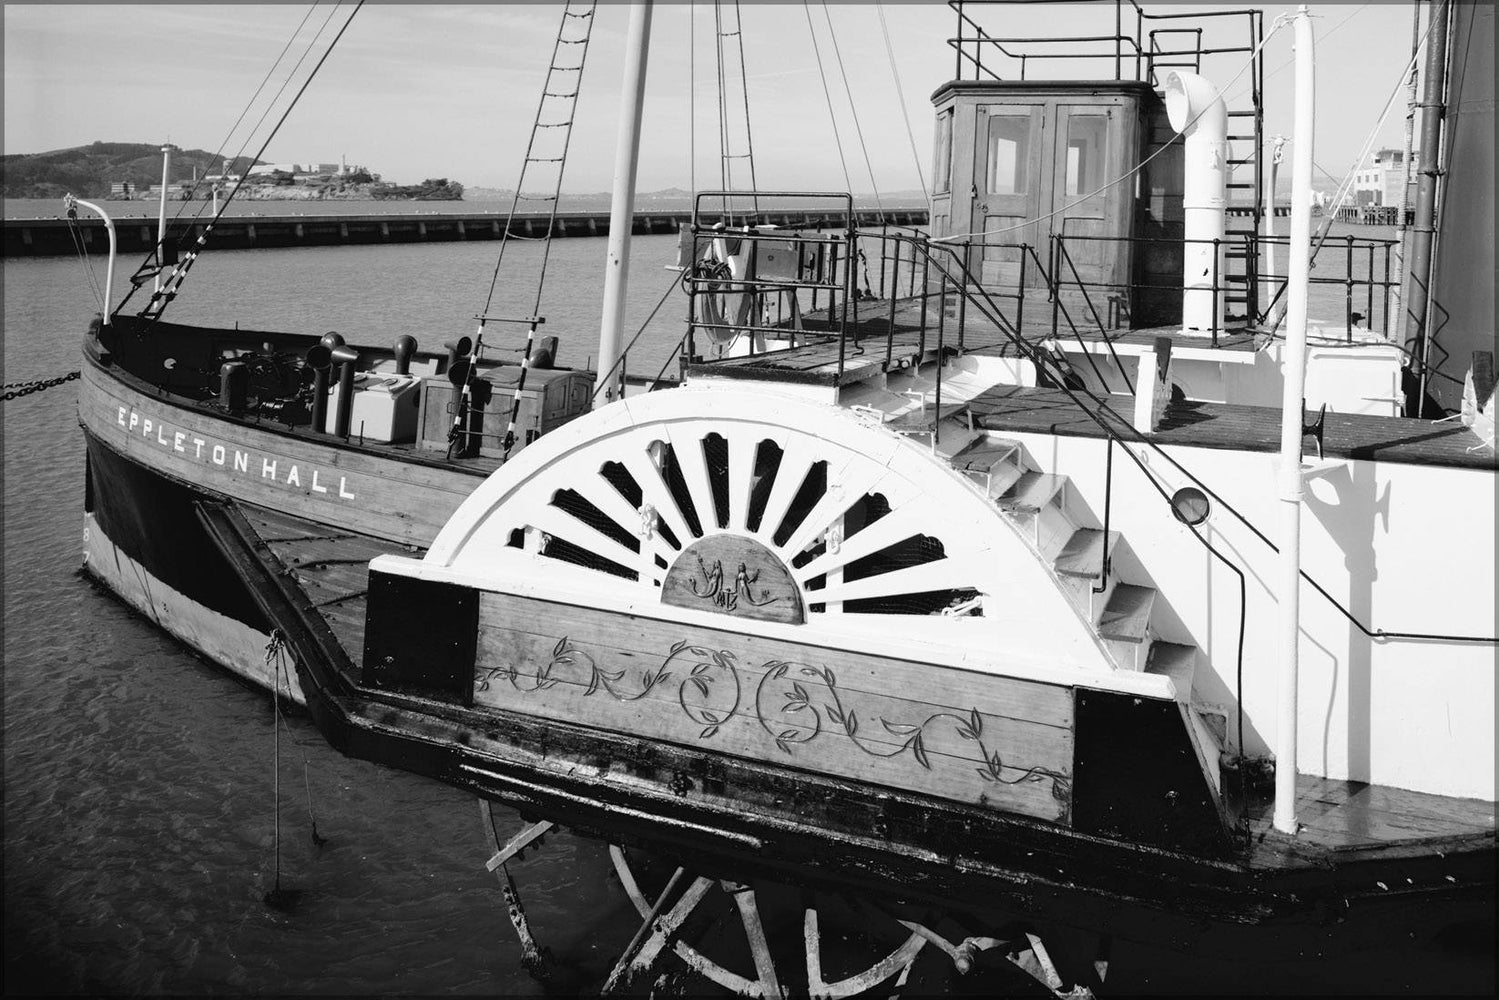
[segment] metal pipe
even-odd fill
[[[105,280],[102,326],[111,326],[111,308],[113,276],[117,252],[117,239],[113,221],[103,209],[94,203],[75,198],[71,194],[64,197],[65,210],[72,211],[74,205],[84,207],[98,214],[105,224],[109,249]]]
[[[339,365],[339,373],[338,398],[335,411],[335,435],[346,440],[350,437],[354,389],[355,366],[359,357],[356,350],[346,345],[340,345],[330,352],[330,361]]]
[[[168,188],[170,181],[170,173],[171,155],[176,147],[169,143],[164,143],[161,147],[163,158],[163,168],[159,207],[158,234],[158,265],[163,265],[165,261],[165,245],[167,234],[166,207]],[[159,269],[154,279],[154,291],[159,292],[161,288],[161,277]]]
[[[397,375],[409,375],[411,360],[418,347],[416,339],[409,335],[402,335],[395,341],[394,354]]]
[[[628,280],[629,256],[652,10],[652,0],[631,4],[626,50],[627,55],[622,88],[623,96],[617,144],[604,288],[604,302],[599,344],[595,398],[602,392],[606,402],[623,395],[623,380],[619,368]]]
[[[1217,291],[1208,280],[1218,269],[1218,244],[1225,231],[1227,155],[1227,110],[1217,89],[1204,78],[1195,74],[1172,71],[1165,80],[1165,101],[1171,126],[1184,136],[1184,243],[1182,324],[1183,332],[1215,336],[1222,323]]]
[[[1407,341],[1410,357],[1417,363],[1424,363],[1427,338],[1426,320],[1433,257],[1432,250],[1435,227],[1437,185],[1439,170],[1439,149],[1442,127],[1449,3],[1444,0],[1435,0],[1430,9],[1422,100],[1421,166],[1406,292],[1406,324],[1413,334]],[[1414,387],[1407,392],[1406,415],[1418,416],[1422,407],[1421,391]]]
[[[1306,356],[1306,334],[1311,243],[1310,206],[1313,163],[1313,126],[1315,95],[1313,26],[1306,4],[1302,4],[1293,20],[1295,43],[1295,89],[1292,168],[1293,186],[1288,267],[1289,289],[1284,364],[1280,466],[1278,474],[1282,524],[1280,552],[1280,646],[1276,743],[1274,827],[1291,836],[1297,832],[1296,801],[1299,650],[1300,524],[1303,495],[1302,450]]]

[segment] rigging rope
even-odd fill
[[[650,324],[673,291],[684,284],[687,278],[693,271],[689,268],[684,268],[680,277],[667,285],[657,303],[630,341],[620,353],[618,358],[608,372],[600,373],[590,399],[596,399],[600,391],[606,390],[609,385],[608,381],[614,370],[623,366],[629,353]]]
[[[1310,263],[1314,265],[1317,256],[1330,234],[1331,227],[1347,199],[1353,192],[1355,174],[1370,152],[1394,105],[1395,100],[1405,86],[1406,76],[1414,70],[1420,54],[1414,50],[1411,58],[1403,67],[1376,123],[1368,133],[1359,153],[1338,184],[1330,210],[1325,212],[1316,232],[1310,254]],[[1279,300],[1279,310],[1273,302],[1271,310],[1280,314],[1266,316],[1270,331],[1275,330],[1283,320],[1286,300]],[[1432,29],[1430,23],[1415,48],[1419,50]],[[1318,169],[1330,179],[1334,179],[1332,175],[1314,162]]]
[[[753,141],[750,117],[750,104],[748,96],[748,81],[745,62],[742,23],[739,0],[734,0],[735,24],[735,34],[739,56],[740,78],[745,120],[746,157],[750,175],[751,191],[758,191],[753,150]],[[754,212],[758,215],[759,209],[758,194],[753,199]]]
[[[247,176],[242,174],[219,208],[200,234],[194,244],[173,268],[172,272],[160,288],[154,291],[140,315],[152,322],[159,320],[165,309],[176,296],[192,265],[205,247],[214,227],[226,211]],[[306,78],[254,157],[258,161],[278,132],[363,6],[366,0],[358,0],[357,4]],[[141,286],[137,285],[126,297],[127,302],[132,293]]]
[[[1084,386],[1070,386],[1064,378],[1053,377],[1057,388],[1108,437],[1117,441],[1146,478],[1169,503],[1170,497],[1142,458],[1126,445],[1137,444],[1158,455],[1225,509],[1272,552],[1279,553],[1279,547],[1244,514],[1226,500],[1157,443],[1134,428],[1132,422],[1115,411],[1111,402],[1100,398]],[[1303,568],[1299,575],[1351,624],[1367,637],[1378,640],[1438,641],[1499,645],[1499,636],[1411,632],[1380,629],[1365,624]],[[989,293],[973,281],[954,248],[942,247],[949,254],[952,264],[964,277],[968,287],[976,288],[986,301],[967,295],[968,299],[986,319],[990,320],[1024,357],[1043,371],[1056,359],[1025,339],[1005,321]],[[1231,569],[1238,569],[1194,528],[1193,533],[1205,548]],[[945,265],[923,250],[926,259],[950,281],[957,284]],[[1079,395],[1087,398],[1096,408],[1090,408]],[[922,240],[927,244],[940,245],[938,240]],[[917,237],[907,237],[915,247]]]
[[[314,34],[301,55],[268,103],[231,160],[231,165],[237,162],[263,124],[273,108],[293,79],[323,34],[340,4],[336,3],[333,8]]]
[[[228,145],[239,126],[249,112],[291,47],[316,8],[318,4],[318,0],[309,6],[301,21],[291,35],[245,106],[216,149],[213,155],[213,165],[221,164],[223,150]],[[207,177],[207,170],[203,177],[195,180],[189,191],[195,197],[199,187]],[[177,221],[187,209],[192,199],[188,200],[178,210],[173,221]],[[202,214],[201,206],[194,216],[194,221]],[[315,35],[309,46],[315,43],[317,35]],[[272,98],[272,105],[276,98]]]
[[[723,56],[723,36],[720,3],[715,0],[714,7],[714,22],[719,136],[719,157],[720,189],[728,193],[732,188],[732,174],[729,153],[729,144],[727,126],[727,87]],[[732,199],[726,195],[723,204],[725,214],[732,215]]]
[[[69,201],[67,213],[68,230],[79,259],[83,265],[95,300],[100,304],[100,316],[108,315],[109,306],[104,300],[104,294],[100,288],[90,260],[81,228],[78,223],[76,206]]]
[[[1365,3],[1347,15],[1332,28],[1320,36],[1320,40],[1323,42],[1370,5]],[[1287,60],[1265,74],[1261,81],[1261,87],[1263,87],[1264,81],[1293,65],[1295,57]],[[1249,90],[1242,90],[1232,95],[1224,98],[1226,102],[1237,100],[1246,94]],[[1312,14],[1315,19],[1321,15]],[[1223,90],[1227,90],[1226,85]]]
[[[696,81],[695,63],[696,41],[695,18],[696,3],[689,3],[689,85],[688,89],[689,101],[689,191],[695,198],[697,190],[695,175],[696,151],[695,129],[696,117],[695,107]]]
[[[214,165],[222,169],[222,154],[240,123],[248,113],[317,6],[316,1],[303,17],[250,99],[214,154]],[[236,163],[258,129],[322,34],[340,4],[336,4],[307,45],[301,57],[288,73],[287,78],[269,102],[266,110],[247,135],[229,164]],[[131,277],[132,288],[121,303],[121,309],[144,281],[161,273],[166,267],[161,245],[155,245]],[[196,224],[212,203],[205,199],[200,199],[189,224]],[[177,210],[171,221],[177,225],[194,201],[190,196]],[[195,195],[202,181],[196,179],[188,195]],[[204,180],[209,175],[205,170]]]
[[[741,14],[738,0],[733,1],[734,23],[733,30],[725,31],[720,0],[715,0],[714,9],[715,51],[718,89],[718,107],[720,178],[720,190],[726,192],[721,203],[724,215],[733,216],[733,199],[727,192],[734,192],[733,160],[748,160],[749,182],[753,214],[759,213],[758,187],[755,169],[751,120]],[[730,86],[730,76],[724,51],[725,38],[736,38],[739,68],[738,83],[743,104],[745,152],[737,154],[733,152],[728,106],[728,90]]]
[[[820,77],[830,118],[841,167],[845,180],[846,189],[851,192],[853,187],[847,165],[837,121],[820,53],[820,49],[807,0],[802,1]]]
[[[864,138],[851,87],[848,80],[836,32],[833,26],[829,9],[825,0],[820,0],[827,23],[835,55],[848,99],[856,132],[869,176],[877,208],[883,222],[886,218],[882,201]]]
[[[890,66],[895,85],[913,159],[923,195],[923,204],[930,204],[930,196],[925,179],[910,120],[900,75],[898,71],[891,41],[883,10],[883,4],[877,2],[875,6],[878,16]]]
[[[506,432],[503,441],[503,459],[508,459],[515,440],[515,432],[538,325],[543,322],[540,312],[562,185],[575,118],[577,97],[580,92],[592,34],[596,3],[587,3],[581,12],[574,12],[570,3],[564,6],[512,203],[506,222],[484,307],[478,318],[478,325],[467,369],[463,376],[459,400],[449,434],[448,457],[452,458],[460,441],[468,441],[462,426],[470,411],[478,365],[482,357],[484,335],[519,202],[533,197],[524,194],[528,169],[532,163],[556,164],[556,173],[551,195],[541,199],[549,203],[546,232],[530,315],[525,349],[522,354]],[[534,155],[539,132],[555,128],[562,128],[562,147],[555,157],[538,157]],[[543,122],[548,99],[567,100],[565,118],[554,122]],[[581,46],[575,65],[559,65],[558,58],[564,44]],[[569,20],[579,20],[584,25],[582,38],[565,38]],[[552,90],[554,75],[559,74],[577,74],[559,90]]]

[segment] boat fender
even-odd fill
[[[220,402],[228,412],[235,414],[243,413],[247,405],[249,381],[249,366],[241,361],[228,361],[220,366],[220,389],[219,396]]]
[[[418,347],[416,339],[408,335],[401,335],[395,342],[394,351],[397,375],[409,375],[411,360]]]

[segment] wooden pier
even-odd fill
[[[1395,226],[1400,225],[1398,206],[1387,206],[1366,205],[1362,206],[1346,206],[1337,210],[1336,221],[1356,224],[1386,226]],[[1414,222],[1414,207],[1406,208],[1404,224],[1409,227]]]
[[[503,213],[440,212],[429,214],[226,216],[218,221],[208,242],[212,249],[238,249],[497,240],[504,234],[506,217]],[[4,219],[3,257],[70,255],[77,251],[66,219]],[[155,217],[118,219],[115,223],[119,253],[147,253],[156,241],[157,223]],[[606,236],[609,232],[609,211],[557,213],[552,236]],[[844,219],[835,212],[799,209],[771,209],[758,214],[762,223],[796,227],[841,227]],[[693,218],[690,210],[636,212],[632,232],[638,235],[674,233]],[[855,212],[860,227],[878,227],[882,222],[903,226],[927,225],[928,215],[926,208],[896,208],[883,211],[864,209]],[[100,219],[79,217],[85,247],[91,255],[107,253],[107,235]],[[547,215],[516,216],[511,235],[535,239],[547,235]],[[169,238],[189,244],[202,233],[206,219],[169,221]]]

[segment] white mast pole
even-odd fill
[[[606,402],[623,395],[623,374],[620,356],[628,276],[630,245],[644,94],[645,89],[652,1],[645,0],[631,5],[611,208],[604,289],[604,301],[599,343],[595,399],[602,393]]]
[[[158,254],[165,243],[167,233],[166,210],[170,172],[171,154],[175,148],[171,143],[166,143],[160,148],[163,155],[163,169],[159,210],[158,237]],[[154,280],[154,290],[159,292],[161,288],[161,279],[159,270]]]
[[[1278,831],[1293,835],[1297,832],[1296,803],[1299,641],[1300,517],[1303,497],[1302,450],[1308,284],[1310,260],[1310,204],[1313,161],[1313,122],[1315,101],[1313,31],[1307,7],[1303,3],[1294,18],[1295,46],[1295,91],[1292,174],[1293,183],[1288,270],[1287,323],[1279,485],[1279,498],[1282,502],[1280,615],[1281,653],[1279,666],[1274,825]]]

